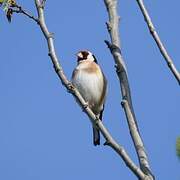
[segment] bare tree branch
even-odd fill
[[[117,5],[118,1],[116,0],[104,0],[107,10],[109,17],[109,21],[107,24],[107,28],[110,35],[111,40],[112,44],[110,42],[106,41],[105,42],[109,48],[111,52],[115,62],[116,71],[118,76],[121,88],[122,98],[122,104],[125,111],[128,123],[131,136],[137,153],[140,165],[141,168],[144,173],[149,176],[150,180],[154,178],[150,170],[150,168],[145,150],[142,139],[141,138],[140,133],[138,129],[136,118],[133,107],[132,102],[130,89],[128,79],[125,63],[121,54],[120,46],[119,29],[119,17],[117,11]]]
[[[150,33],[155,41],[159,49],[167,64],[169,68],[175,77],[179,84],[180,86],[180,74],[176,68],[173,62],[173,61],[169,55],[160,38],[157,32],[156,31],[151,19],[147,10],[144,4],[143,0],[136,0],[143,15],[149,29]]]
[[[139,179],[146,180],[150,180],[148,176],[142,172],[140,168],[134,164],[134,163],[130,158],[124,148],[117,143],[112,137],[100,119],[96,116],[95,115],[84,100],[78,91],[66,77],[60,64],[55,50],[53,37],[51,33],[49,31],[46,25],[44,16],[44,12],[43,7],[40,0],[35,0],[36,7],[38,12],[39,24],[42,31],[47,41],[49,53],[48,53],[52,61],[55,70],[62,83],[70,93],[74,96],[81,107],[88,116],[93,124],[97,125],[96,126],[100,131],[106,140],[106,141],[105,145],[109,145],[113,149],[119,154],[126,164]]]

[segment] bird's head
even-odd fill
[[[91,61],[97,63],[97,61],[95,57],[91,52],[86,50],[81,50],[83,51],[79,51],[76,55],[77,55],[77,59],[78,63],[83,61],[87,61],[85,60]]]

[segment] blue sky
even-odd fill
[[[14,14],[12,24],[8,23],[2,11],[0,11],[0,27],[1,49],[0,74],[0,180],[43,180],[98,179],[137,179],[125,165],[121,159],[110,148],[102,146],[96,147],[92,146],[92,131],[90,122],[71,96],[61,84],[54,71],[50,60],[47,54],[47,47],[46,42],[37,25],[30,20],[23,16]],[[180,133],[180,97],[179,86],[167,67],[148,31],[141,13],[135,1],[126,0],[120,1],[119,10],[121,18],[120,30],[123,55],[127,65],[134,106],[139,125],[152,169],[157,179],[167,179],[180,180],[180,164],[175,152],[175,144],[176,138]],[[117,141],[126,148],[133,160],[137,163],[137,159],[127,126],[125,116],[120,104],[121,98],[118,79],[115,72],[113,59],[103,41],[109,38],[106,28],[107,14],[103,2],[94,0],[88,1],[78,0],[80,1],[57,1],[53,3],[47,1],[46,12],[46,18],[49,30],[55,34],[55,42],[57,53],[68,79],[76,65],[75,53],[81,49],[89,49],[95,54],[108,80],[109,90],[103,119],[104,123]],[[179,10],[180,2],[176,0],[172,1],[145,1],[156,28],[175,63],[180,71],[179,52],[180,42],[178,36],[180,28],[177,24],[179,20]],[[33,1],[18,0],[19,4],[36,14]]]

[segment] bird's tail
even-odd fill
[[[95,146],[98,145],[100,145],[100,132],[97,128],[93,126],[93,142]],[[103,109],[101,111],[99,115],[99,119],[102,120],[103,110],[104,110],[104,106],[103,104]]]
[[[95,127],[93,127],[93,142],[95,146],[98,145],[100,145],[100,134],[99,130]]]

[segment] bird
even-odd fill
[[[77,58],[77,65],[73,71],[72,76],[72,83],[75,88],[79,91],[81,95],[95,115],[102,121],[102,117],[104,109],[107,91],[107,81],[105,76],[103,72],[98,64],[97,60],[94,54],[87,50],[81,50],[76,54]],[[93,143],[96,147],[96,145],[100,145],[100,133],[96,126],[94,124],[93,126]]]

